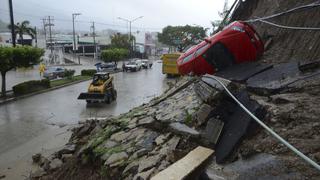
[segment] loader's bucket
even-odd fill
[[[91,100],[103,100],[105,98],[105,94],[95,93],[81,93],[78,97],[78,99]]]

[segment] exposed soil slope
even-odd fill
[[[312,61],[320,59],[320,42],[319,44],[320,31],[306,30],[295,30],[283,29],[259,22],[254,22],[252,24],[263,38],[272,37],[272,43],[269,50],[266,51],[262,59],[268,62],[272,62],[276,63],[292,61]],[[292,1],[284,0],[247,0],[241,3],[239,7],[235,11],[231,20],[245,20],[254,19],[259,17],[263,17],[286,11],[299,6],[305,5],[320,1],[312,0],[296,0]],[[269,21],[281,25],[301,27],[320,27],[320,6],[318,7],[300,10],[267,20]]]

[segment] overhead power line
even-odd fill
[[[126,29],[127,27],[123,25],[111,24],[112,23],[100,22],[95,21],[95,25],[96,24],[104,26],[107,26],[111,28],[117,28]],[[44,16],[40,16],[24,13],[15,11],[14,13],[17,14],[38,19],[42,19],[43,17]],[[151,30],[162,30],[162,28],[148,27],[142,27],[132,26],[132,29],[136,29]],[[55,21],[62,22],[68,22],[72,23],[72,19],[56,18],[55,17]],[[92,24],[92,21],[77,20],[74,22],[81,23]],[[9,11],[5,9],[0,8],[0,12],[5,12],[3,13],[9,14]],[[93,17],[92,19],[94,19]]]

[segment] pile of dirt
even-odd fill
[[[314,61],[320,59],[320,44],[318,38],[320,35],[320,31],[308,30],[294,30],[275,27],[258,21],[258,22],[251,23],[255,28],[262,38],[266,40],[271,37],[272,41],[271,45],[267,51],[266,51],[262,60],[266,62],[277,63],[292,61]],[[319,3],[319,0],[297,0],[293,1],[283,0],[249,0],[243,1],[239,0],[240,4],[233,14],[232,20],[244,20],[256,19],[256,18],[269,16],[278,13],[283,12],[296,7],[316,2]],[[301,27],[320,27],[320,6],[317,7],[300,10],[270,19],[268,21],[281,25]]]

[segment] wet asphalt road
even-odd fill
[[[67,127],[78,123],[78,121],[91,117],[99,117],[113,115],[117,115],[126,112],[132,108],[150,100],[154,97],[161,94],[167,87],[165,75],[161,74],[161,68],[162,64],[154,62],[152,69],[142,70],[138,72],[118,73],[113,75],[115,79],[115,84],[118,94],[117,101],[107,104],[99,104],[87,106],[86,101],[76,100],[79,94],[86,91],[90,81],[88,81],[60,89],[37,95],[0,106],[0,160],[2,155],[11,150],[23,144],[27,144],[34,139],[54,128],[58,129],[63,126]]]
[[[13,86],[26,81],[35,80],[39,80],[42,78],[41,77],[38,70],[39,66],[37,64],[36,66],[29,68],[21,68],[16,70],[12,70],[6,73],[6,89],[11,91]],[[75,70],[75,75],[79,75],[81,74],[81,70],[86,69],[93,69],[97,68],[94,65],[94,64],[102,61],[90,59],[92,58],[81,57],[81,65],[72,65],[64,66],[54,65],[50,65],[53,66],[62,67],[67,69],[71,69]],[[70,58],[70,55],[66,54],[65,56]],[[0,77],[0,84],[2,83],[2,79]]]

